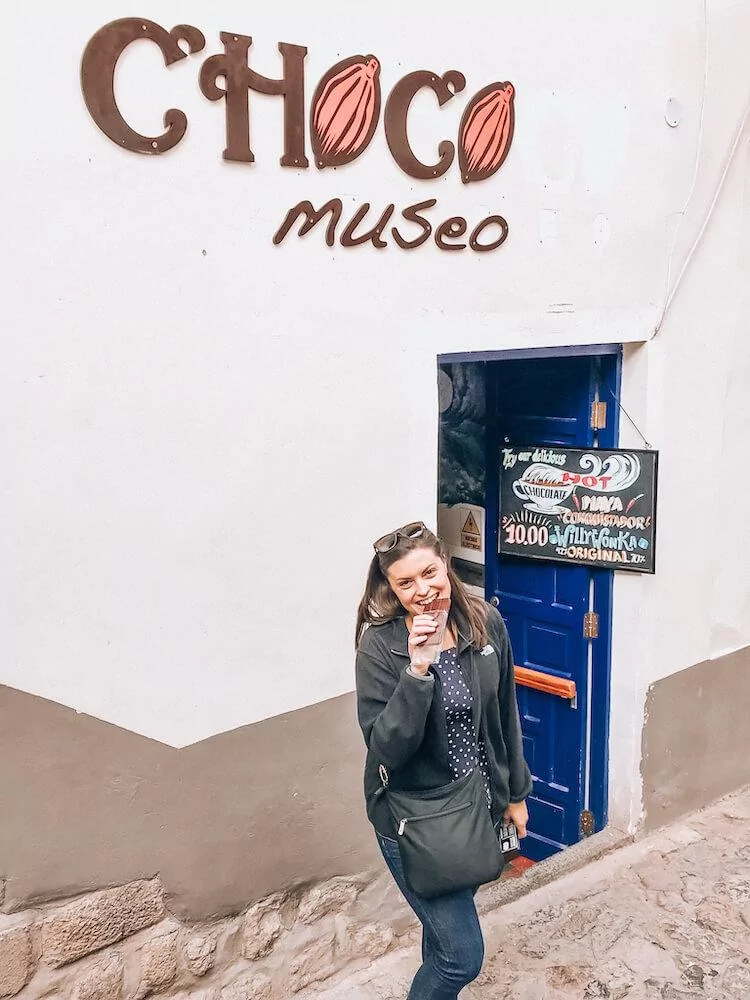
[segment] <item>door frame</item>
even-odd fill
[[[592,642],[592,675],[589,693],[591,716],[589,771],[589,809],[593,815],[595,832],[603,830],[608,823],[609,777],[609,739],[611,703],[611,665],[614,577],[614,569],[592,569],[594,580],[594,609],[599,616],[601,639]],[[599,432],[598,448],[616,448],[618,444],[623,352],[622,344],[596,344],[556,347],[522,348],[441,354],[437,358],[437,364],[518,360],[536,360],[575,357],[596,357],[601,359],[600,378],[611,394],[611,418],[605,431]],[[499,498],[493,488],[494,504],[485,511],[485,521],[488,525],[492,517],[496,523],[499,511]],[[485,428],[493,418],[485,415]],[[487,469],[488,482],[492,479],[491,470]],[[485,560],[490,556],[485,548]]]

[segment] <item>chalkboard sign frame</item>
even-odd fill
[[[505,556],[653,575],[656,571],[656,543],[659,452],[655,450],[627,449],[567,448],[562,445],[502,445],[499,456],[500,472],[498,535],[498,554]],[[618,541],[623,531],[626,547],[635,538],[635,548],[590,544],[595,540],[603,542]],[[543,527],[547,530],[546,553],[528,538],[539,539]],[[587,554],[597,549],[603,553],[601,559]],[[561,543],[555,547],[549,536],[558,538]],[[513,524],[526,525],[522,530],[511,528]],[[528,532],[534,524],[537,532]],[[574,542],[562,544],[566,538]]]

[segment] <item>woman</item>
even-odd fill
[[[390,787],[408,790],[439,788],[480,767],[494,824],[513,821],[521,837],[525,836],[528,816],[525,800],[531,789],[530,773],[523,756],[510,643],[501,615],[486,603],[471,596],[451,568],[440,540],[421,522],[413,522],[375,541],[365,592],[358,608],[356,678],[358,715],[367,748],[364,782],[367,812],[385,860],[402,893],[422,924],[422,964],[412,983],[407,1000],[456,1000],[460,990],[479,975],[485,951],[472,888],[428,899],[413,893],[405,878],[393,821],[381,789],[380,766],[387,768]],[[436,631],[436,620],[424,608],[436,598],[450,599],[450,608],[438,663],[430,664],[420,649]],[[478,738],[474,736],[477,712],[479,716]]]

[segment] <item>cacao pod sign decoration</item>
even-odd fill
[[[515,87],[508,81],[501,83],[494,83],[482,89],[471,101],[465,110],[460,123],[459,162],[463,184],[485,180],[497,171],[507,156],[513,140],[515,112],[514,107]]]
[[[373,136],[379,120],[381,101],[379,60],[372,56],[357,55],[337,63],[326,73],[317,86],[311,106],[311,140],[317,168],[340,166],[351,162],[367,147]]]

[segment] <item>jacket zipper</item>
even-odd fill
[[[472,803],[469,802],[446,810],[430,814],[405,818],[401,819],[398,830],[398,835],[403,836],[407,822],[413,822],[445,816],[471,808]]]
[[[443,699],[442,682],[439,673],[435,670],[434,675],[436,687],[437,701],[437,709],[440,715],[442,722],[440,729],[441,747],[443,759],[447,774],[451,776],[451,768],[449,756],[449,748],[447,738],[447,721]]]

